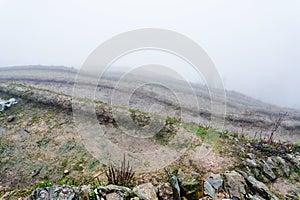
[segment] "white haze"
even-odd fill
[[[235,90],[265,101],[279,105],[300,108],[300,94],[299,90],[300,82],[300,0],[294,0],[285,1],[279,0],[247,0],[243,1],[237,0],[204,1],[196,0],[187,1],[161,0],[142,1],[138,0],[116,1],[64,0],[28,0],[24,1],[12,0],[0,0],[0,66],[29,65],[62,65],[76,67],[80,67],[90,53],[100,44],[113,36],[123,32],[135,29],[149,27],[169,29],[184,34],[202,46],[215,63],[227,89]]]

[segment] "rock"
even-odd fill
[[[245,180],[242,175],[235,171],[231,171],[223,174],[222,175],[224,182],[224,188],[227,193],[233,198],[234,197],[241,199],[245,199],[247,194],[248,188]]]
[[[247,158],[245,161],[246,162],[246,166],[249,166],[251,168],[257,168],[258,166],[258,165],[254,160],[250,159]]]
[[[41,171],[43,167],[43,166],[39,168],[34,170],[32,173],[32,177],[34,177],[38,175]]]
[[[205,181],[204,182],[204,193],[214,199],[215,199],[215,189],[211,186],[209,182]]]
[[[134,188],[133,191],[141,200],[158,200],[154,187],[152,184],[153,183],[144,183],[146,184],[139,185]]]
[[[24,132],[29,133],[30,133],[30,131],[26,129],[24,129]]]
[[[291,154],[286,154],[285,159],[292,163],[296,167],[300,170],[300,160],[296,158],[296,157]]]
[[[197,179],[189,173],[187,173],[181,172],[183,171],[179,169],[178,172],[177,177],[179,181],[180,190],[180,194],[188,199],[198,199],[204,195],[204,193],[203,180],[199,180]]]
[[[203,188],[203,184],[202,180],[201,182],[197,180],[193,180],[189,181],[181,181],[180,187],[184,196],[188,198],[186,199],[198,199],[203,196],[204,192]]]
[[[178,172],[177,177],[179,181],[180,191],[180,193],[188,199],[198,199],[204,195],[204,191],[203,182],[202,180],[195,179],[190,173],[186,173],[182,172],[179,168]]]
[[[249,199],[252,200],[262,200],[263,198],[257,195],[253,195],[249,194]]]
[[[52,186],[54,187],[38,188],[32,192],[30,196],[26,199],[31,200],[53,200],[57,199],[64,200],[75,199],[77,196],[77,200],[78,199],[80,188],[73,188],[69,186]]]
[[[283,175],[287,177],[289,177],[291,172],[289,165],[288,166],[284,159],[279,156],[275,157],[272,158],[272,159],[277,165],[279,169],[277,170],[279,174],[280,175],[282,176]]]
[[[161,200],[174,200],[173,193],[173,189],[170,183],[163,183],[159,185],[157,189],[158,189],[158,198]]]
[[[274,173],[274,175],[277,170],[278,172],[278,166],[276,162],[275,163],[273,158],[275,157],[268,157],[266,161],[266,162],[270,167]]]
[[[96,195],[100,198],[106,198],[107,195],[111,193],[116,193],[122,197],[127,196],[129,196],[129,194],[131,191],[132,190],[126,187],[113,185],[109,185],[107,186],[100,186],[96,189],[95,190]]]
[[[198,179],[200,176],[200,174],[196,172],[192,172],[191,175],[194,179]]]
[[[116,193],[110,193],[105,196],[106,198],[106,200],[123,200],[124,199],[120,194]]]
[[[36,199],[42,200],[46,200],[51,199],[51,196],[54,196],[54,193],[52,194],[48,191],[51,191],[51,189],[49,188],[37,188],[36,190],[31,193],[31,195],[26,199],[31,200],[38,200]],[[54,189],[53,191],[54,192]]]
[[[14,121],[15,117],[14,115],[9,115],[7,118],[7,122],[11,122]]]
[[[255,194],[257,193],[261,196],[266,199],[274,200],[278,200],[278,199],[275,195],[271,193],[267,186],[263,183],[255,179],[254,177],[250,176],[246,178],[246,180],[251,189]]]
[[[89,196],[91,192],[91,190],[90,186],[83,185],[79,190],[79,196],[80,200],[89,200]]]
[[[223,185],[223,181],[224,182],[222,179],[220,174],[210,174],[209,178],[205,180],[218,192],[222,189]]]
[[[75,197],[75,193],[72,187],[68,186],[60,186],[62,187],[58,187],[55,191],[54,194],[55,192],[55,197],[56,199],[65,200],[73,199]]]
[[[276,165],[277,166],[275,162],[273,161],[273,157],[268,157],[266,161],[266,162],[272,169],[276,169]]]
[[[256,159],[256,155],[252,153],[248,153],[247,156],[248,158],[252,160]]]
[[[263,160],[261,160],[260,164],[263,170],[264,175],[271,181],[273,181],[277,178],[269,164],[265,161]]]
[[[173,176],[170,181],[171,185],[172,186],[174,195],[173,195],[175,200],[179,200],[181,199],[180,194],[180,188],[178,178],[175,176]]]

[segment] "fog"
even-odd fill
[[[169,29],[185,35],[199,44],[207,53],[214,62],[227,89],[238,91],[264,101],[284,106],[300,108],[300,93],[298,88],[300,84],[300,1],[296,0],[284,1],[276,0],[262,1],[258,0],[244,1],[236,0],[204,1],[194,0],[188,1],[160,0],[142,1],[138,0],[118,1],[96,1],[87,0],[83,1],[35,0],[20,1],[14,0],[0,0],[0,66],[31,65],[62,65],[79,68],[84,62],[90,53],[99,45],[113,36],[123,32],[146,27]],[[137,59],[141,59],[140,55]]]

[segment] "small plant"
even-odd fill
[[[300,141],[299,141],[295,143],[296,148],[297,147],[300,147]]]
[[[169,117],[167,117],[165,121],[166,124],[173,124],[180,125],[181,124],[180,119],[173,118]]]
[[[196,135],[202,137],[206,134],[206,130],[204,128],[200,127],[199,127],[196,133]]]
[[[138,110],[130,108],[129,110],[130,112],[130,116],[134,123],[139,126],[142,127],[143,127],[150,124],[151,118],[149,114],[150,113],[148,113]]]
[[[44,188],[53,186],[53,185],[49,180],[45,180],[36,184],[35,188]]]
[[[135,173],[132,169],[133,168],[129,165],[129,161],[127,161],[127,166],[126,163],[125,155],[124,154],[124,158],[121,164],[121,167],[118,169],[114,166],[111,164],[106,172],[106,175],[108,179],[108,184],[120,185],[124,186],[129,184],[132,180]]]

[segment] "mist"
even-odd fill
[[[277,0],[261,1],[257,0],[249,1],[230,0],[226,1],[201,1],[195,0],[187,2],[181,1],[140,1],[136,0],[126,1],[62,1],[55,0],[49,1],[30,0],[24,1],[0,0],[0,67],[23,65],[61,65],[80,68],[91,52],[103,42],[120,33],[136,29],[149,27],[167,29],[183,34],[198,43],[206,52],[215,64],[226,88],[230,90],[238,91],[258,99],[271,103],[300,109],[299,77],[300,73],[300,2],[296,0],[286,2]],[[169,65],[182,65],[176,60],[162,55],[156,57],[159,61],[170,60]],[[132,65],[135,59],[142,60],[141,56],[136,56],[118,63],[118,65]],[[187,79],[195,79],[188,73],[184,74]]]

